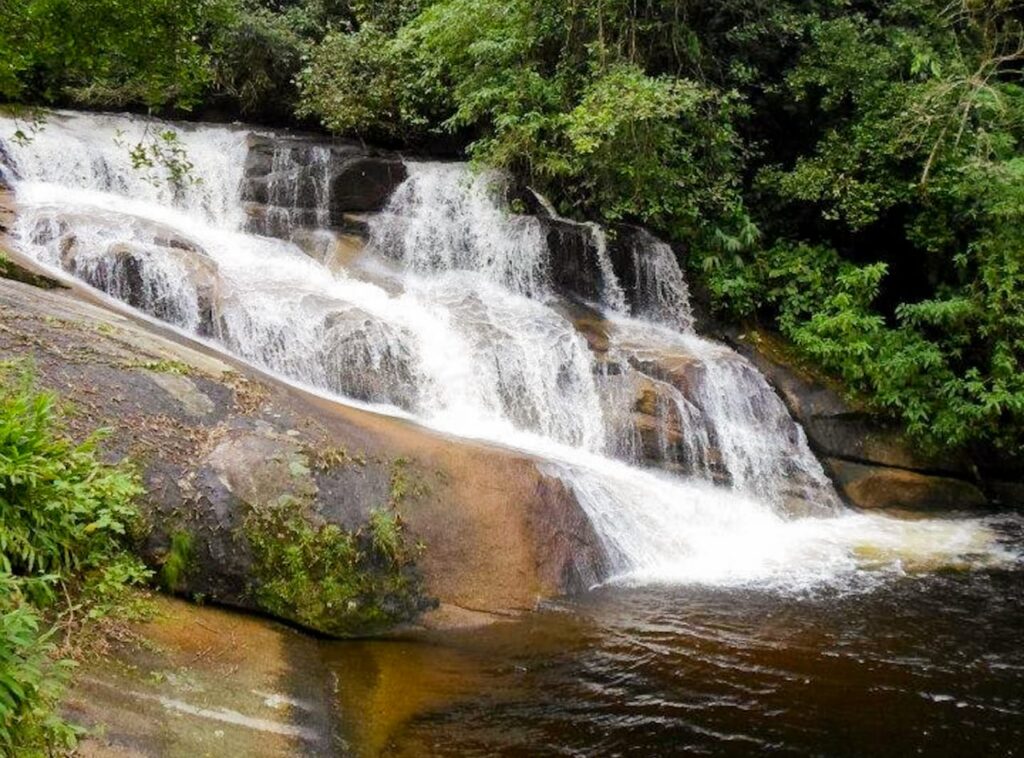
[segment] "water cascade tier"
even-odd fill
[[[597,225],[511,213],[504,177],[453,163],[411,162],[354,145],[232,127],[171,124],[133,117],[56,113],[27,141],[8,140],[17,124],[0,118],[2,171],[15,190],[18,213],[14,236],[23,251],[158,319],[293,381],[455,435],[526,449],[575,493],[607,552],[610,579],[625,582],[777,583],[789,586],[878,576],[912,567],[984,564],[1009,558],[983,520],[901,520],[844,509],[803,434],[765,378],[743,356],[695,333],[685,278],[670,247],[643,230],[623,230],[613,238]],[[134,166],[128,147],[172,129],[193,168],[177,180],[160,165]],[[569,236],[579,249],[558,244]]]

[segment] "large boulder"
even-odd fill
[[[200,335],[213,335],[221,289],[218,267],[214,261],[199,249],[128,242],[113,243],[100,253],[81,244],[70,234],[61,241],[61,264],[64,269],[97,288],[159,319],[188,328],[195,328]],[[173,245],[174,239],[166,240]]]
[[[915,510],[947,510],[976,508],[986,505],[987,499],[978,487],[964,480],[944,476],[926,475],[913,471],[891,467],[861,464],[841,459],[825,458],[824,462],[829,467],[838,486],[853,505],[864,509],[891,508]]]
[[[74,229],[88,229],[94,240],[130,240],[145,244],[204,254],[201,246],[175,228],[144,217],[105,210],[65,210],[52,207],[32,208],[27,220],[26,242],[33,245],[48,246],[63,253],[68,245],[77,243],[78,239],[70,235]]]
[[[906,436],[897,424],[844,397],[840,388],[801,362],[781,338],[763,330],[729,330],[726,334],[728,341],[768,378],[794,417],[803,427],[813,450],[818,454],[840,493],[852,505],[865,508],[953,509],[979,507],[991,502],[1019,505],[1013,493],[1019,491],[1011,480],[988,482],[966,454],[941,454],[929,451]]]
[[[339,392],[358,400],[389,403],[410,410],[415,410],[417,398],[415,339],[406,331],[394,326],[357,307],[339,304],[326,318],[325,349],[323,353],[328,382]]]
[[[407,175],[404,163],[398,154],[368,148],[360,143],[298,134],[270,136],[254,134],[250,136],[242,186],[242,199],[246,207],[249,231],[272,236],[290,237],[298,230],[317,227],[345,227],[345,214],[379,211],[385,206],[389,197]]]
[[[406,178],[407,170],[402,160],[396,156],[366,155],[343,160],[331,173],[330,186],[330,215],[333,225],[340,226],[346,213],[356,213],[382,210],[393,192]]]
[[[636,316],[687,327],[691,318],[686,292],[687,286],[676,261],[677,251],[642,228],[622,224],[606,228],[541,214],[538,218],[549,252],[549,267],[551,283],[556,293],[576,302],[597,303],[622,308]]]
[[[550,254],[550,274],[553,287],[561,295],[584,302],[600,302],[603,290],[603,282],[597,258],[597,248],[593,229],[587,225],[563,219],[543,216],[538,217]]]
[[[285,386],[235,361],[169,332],[94,302],[85,288],[49,292],[0,278],[0,351],[6,357],[32,359],[40,384],[55,391],[77,409],[69,421],[71,433],[82,434],[100,425],[113,429],[106,448],[112,457],[129,457],[141,470],[147,493],[140,503],[152,528],[141,550],[172,591],[269,614],[333,636],[382,632],[408,622],[444,623],[470,615],[475,620],[531,609],[540,599],[585,588],[607,575],[604,551],[572,493],[525,454],[439,436],[405,421],[355,409]]]

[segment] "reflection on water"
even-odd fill
[[[982,572],[952,572],[899,579],[868,592],[846,594],[832,590],[796,596],[761,590],[674,588],[605,588],[516,621],[470,631],[439,633],[421,639],[325,644],[325,653],[338,682],[340,715],[349,744],[361,755],[750,755],[1024,755],[1024,588],[1019,571]]]

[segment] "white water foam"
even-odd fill
[[[371,222],[374,245],[383,254],[396,256],[411,270],[421,272],[457,270],[473,271],[517,294],[539,297],[546,294],[546,250],[539,225],[534,218],[512,215],[501,208],[498,199],[504,190],[505,179],[495,172],[470,173],[464,164],[448,163],[409,164],[409,177],[395,192],[385,213]]]

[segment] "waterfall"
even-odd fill
[[[263,214],[249,215],[246,225],[248,231],[289,239],[302,229],[326,229],[329,225],[331,150],[327,146],[306,144],[293,140],[275,140],[269,146],[270,159],[266,174],[257,179],[248,176],[242,183],[242,198],[249,206],[262,208]],[[264,147],[261,140],[257,140],[256,147]]]
[[[683,332],[690,332],[693,328],[693,317],[690,304],[688,287],[674,254],[669,246],[643,230],[632,242],[633,265],[637,281],[637,301],[634,305],[634,311],[641,317],[669,325]]]
[[[659,416],[663,459],[680,463],[689,474],[713,480],[716,468],[734,489],[754,493],[785,510],[787,497],[802,498],[804,508],[823,513],[837,508],[838,499],[800,429],[761,374],[736,352],[696,336],[685,279],[670,247],[646,232],[639,233],[630,244],[637,286],[632,308],[614,271],[604,231],[596,224],[583,225],[594,244],[602,281],[602,296],[610,339],[609,357],[618,385],[656,382],[671,405]],[[514,313],[535,300],[549,301],[555,296],[545,274],[555,264],[533,218],[511,214],[497,205],[502,193],[501,178],[489,173],[475,176],[458,164],[412,163],[407,180],[398,188],[386,209],[371,225],[371,245],[384,254],[394,256],[416,271],[444,277],[456,272],[531,298],[508,300],[515,306],[492,324],[512,323],[514,328],[504,332],[493,327],[484,335],[485,343],[513,343],[528,323]],[[602,434],[610,451],[636,450],[620,436],[633,434],[628,425],[605,423]],[[591,387],[592,362],[582,357],[573,363],[572,384]],[[690,367],[680,381],[686,384],[689,397],[672,382],[670,362],[682,360]],[[542,414],[565,414],[562,398],[552,395],[549,402],[535,406]],[[679,426],[681,451],[673,450],[664,438],[665,426],[674,422]],[[531,365],[522,355],[498,355],[499,365]],[[553,437],[553,428],[542,429],[537,421],[518,425]],[[569,410],[571,416],[598,412],[579,405]],[[622,417],[613,405],[604,415]],[[572,441],[573,436],[556,435],[560,441]],[[631,309],[638,317],[625,316]]]
[[[614,313],[627,313],[627,303],[625,293],[614,271],[614,266],[608,251],[608,241],[606,231],[598,224],[591,221],[588,225],[595,249],[597,262],[602,281],[602,303]]]
[[[504,178],[495,172],[470,173],[462,164],[426,163],[412,165],[409,177],[394,193],[384,214],[373,221],[371,226],[374,243],[383,253],[395,255],[411,270],[423,272],[458,269],[475,272],[517,294],[539,296],[546,292],[546,258],[538,222],[530,217],[510,215],[501,208],[498,201],[504,190]]]
[[[185,331],[210,339],[235,354],[295,381],[461,436],[527,449],[574,492],[606,548],[613,573],[627,581],[823,581],[852,573],[864,564],[861,553],[886,554],[892,567],[915,551],[939,562],[984,547],[987,532],[978,522],[903,522],[845,511],[801,431],[763,376],[736,352],[695,334],[686,283],[671,247],[643,231],[613,243],[597,225],[583,225],[600,276],[598,302],[584,302],[557,290],[552,272],[566,262],[549,245],[539,220],[507,210],[503,176],[449,163],[407,163],[407,175],[382,212],[370,217],[366,249],[329,265],[300,246],[311,230],[331,241],[332,151],[288,136],[228,127],[174,125],[136,117],[56,113],[29,143],[0,142],[17,195],[16,241],[25,252]],[[175,184],[158,166],[138,170],[125,148],[169,129],[176,131],[195,174]],[[245,174],[260,144],[260,182]],[[0,117],[0,139],[14,131],[13,123]],[[623,282],[615,272],[626,260],[632,279]]]

